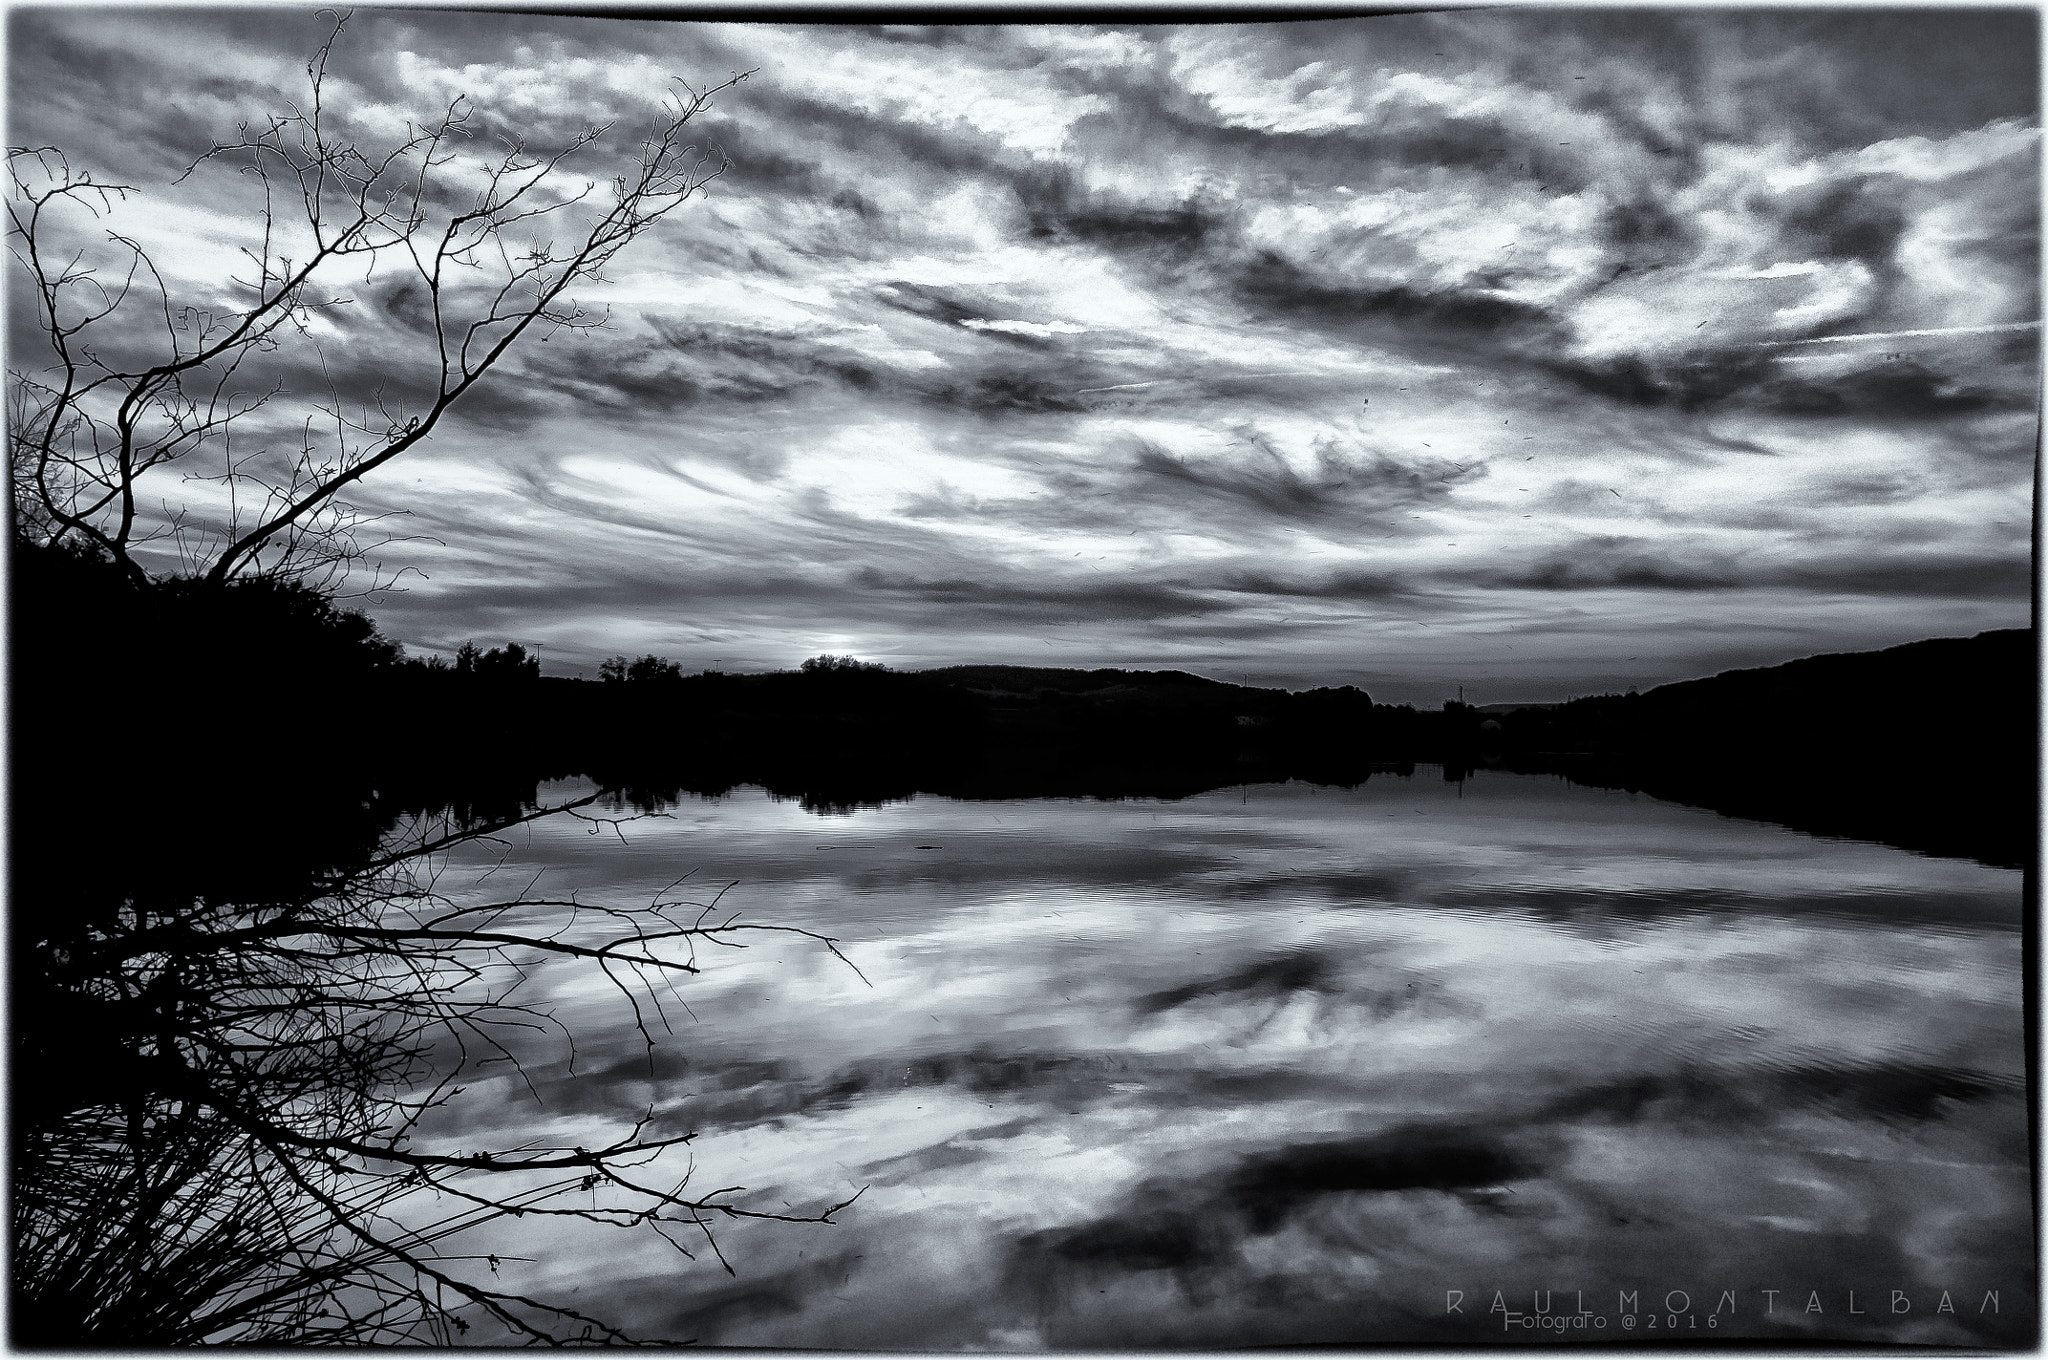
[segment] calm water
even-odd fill
[[[651,1106],[659,1133],[696,1129],[694,1187],[746,1186],[746,1204],[811,1212],[868,1186],[836,1225],[732,1224],[719,1237],[736,1277],[641,1233],[504,1224],[505,1280],[606,1312],[643,1332],[729,1345],[1002,1349],[1376,1341],[1701,1340],[1731,1336],[1949,1342],[2026,1340],[2034,1311],[2018,873],[1786,831],[1543,777],[1485,773],[1456,786],[1426,768],[1354,789],[1259,785],[1177,801],[912,802],[824,817],[753,790],[681,804],[614,837],[546,823],[513,842],[487,887],[541,878],[537,891],[629,906],[686,873],[748,919],[833,934],[867,980],[808,941],[776,936],[717,956],[680,988],[652,1067],[622,1001],[580,970],[550,969],[530,985],[579,1036],[574,1073],[559,1051],[529,1069],[543,1103],[512,1078],[473,1084],[453,1142],[607,1139]]]

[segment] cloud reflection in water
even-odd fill
[[[592,901],[642,899],[687,870],[751,919],[832,933],[873,986],[804,941],[773,941],[711,959],[650,1059],[615,996],[593,990],[550,997],[578,1037],[578,1058],[534,1065],[544,1109],[508,1080],[464,1116],[474,1122],[626,1121],[651,1106],[664,1130],[698,1129],[696,1186],[744,1184],[756,1206],[814,1210],[869,1186],[836,1227],[735,1224],[720,1239],[737,1277],[621,1233],[525,1244],[533,1273],[651,1333],[732,1345],[967,1348],[1218,1346],[1289,1342],[1484,1342],[1502,1334],[1488,1301],[1549,1289],[1613,1317],[1618,1290],[1687,1291],[1699,1314],[1735,1290],[1715,1335],[1967,1342],[2024,1340],[2032,1311],[2017,873],[1801,834],[1546,778],[1486,773],[1464,783],[1378,777],[1352,791],[1291,784],[1160,801],[906,802],[823,819],[749,789],[632,826],[627,846],[542,826],[510,858]]]

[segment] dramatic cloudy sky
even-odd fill
[[[578,298],[613,312],[608,333],[528,346],[418,452],[367,480],[359,504],[412,512],[385,566],[418,568],[371,612],[415,653],[517,638],[569,675],[614,652],[662,652],[693,669],[782,667],[827,650],[913,667],[971,661],[1169,667],[1270,684],[1358,683],[1391,700],[1546,698],[2026,622],[2039,337],[2037,19],[2031,10],[1633,12],[1517,8],[1292,23],[871,28],[359,9],[335,53],[328,105],[368,145],[464,95],[485,129],[552,146],[589,121],[623,120],[585,163],[603,180],[674,74],[705,82],[752,70],[700,126],[734,165],[702,199],[685,204]],[[116,223],[152,247],[175,295],[212,302],[247,230],[237,185],[205,174],[169,183],[212,139],[298,95],[322,26],[309,9],[14,12],[10,30],[10,142],[64,146],[76,162],[145,189]],[[419,338],[398,295],[370,279],[324,337],[329,370],[358,395],[416,372]]]

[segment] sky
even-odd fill
[[[332,126],[376,148],[460,96],[474,112],[467,159],[512,136],[544,151],[616,119],[569,173],[603,193],[675,76],[703,86],[747,72],[691,129],[732,164],[574,295],[610,325],[518,348],[418,448],[363,480],[351,500],[399,536],[374,554],[400,588],[356,601],[415,656],[519,640],[554,674],[593,675],[603,656],[658,653],[693,669],[770,670],[833,652],[909,669],[965,663],[1176,668],[1255,685],[1358,684],[1385,702],[1547,700],[2028,622],[2039,370],[2038,18],[2033,10],[1469,10],[1290,23],[852,26],[358,8],[334,47],[323,101]],[[238,250],[256,243],[250,180],[215,161],[178,176],[237,124],[306,100],[306,62],[326,31],[310,7],[228,10],[13,9],[8,34],[10,144],[50,147],[135,191],[102,221],[63,225],[89,251],[113,228],[147,248],[176,306],[231,309]],[[424,340],[403,280],[359,269],[302,344],[263,358],[282,390],[237,453],[264,455],[331,385],[354,403],[416,390]],[[196,462],[160,480],[159,515],[218,516],[220,488]],[[35,364],[15,271],[10,341],[18,368]]]

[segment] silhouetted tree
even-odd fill
[[[458,647],[453,667],[456,673],[492,681],[511,681],[533,679],[539,677],[539,660],[529,655],[523,645],[514,642],[487,650],[480,649],[473,639]]]
[[[889,667],[881,663],[864,662],[854,657],[830,654],[823,654],[805,660],[799,669],[806,674],[861,673],[876,673],[889,671]]]
[[[624,169],[604,183],[569,176],[610,127],[589,126],[560,146],[473,157],[461,149],[479,131],[466,100],[458,99],[387,147],[360,146],[339,130],[325,97],[327,64],[345,15],[308,65],[308,97],[212,146],[180,179],[231,166],[256,192],[243,241],[249,270],[191,299],[179,297],[135,238],[97,226],[138,189],[98,179],[54,147],[12,149],[11,245],[27,286],[15,304],[44,341],[39,352],[16,352],[9,373],[9,430],[16,530],[40,541],[79,539],[96,545],[137,582],[154,575],[135,553],[160,539],[175,547],[180,572],[215,584],[251,572],[331,583],[365,555],[357,534],[373,521],[340,498],[349,486],[429,438],[445,414],[527,336],[587,332],[607,323],[571,296],[649,228],[727,169],[725,157],[688,141],[689,126],[732,81],[701,91],[679,82]],[[290,393],[280,350],[304,350],[306,372],[327,372],[314,348],[315,318],[342,319],[359,297],[414,298],[420,348],[394,387],[422,393],[411,401],[375,392]],[[194,475],[220,484],[228,507],[214,516],[167,508],[173,487]],[[266,449],[261,430],[290,429],[295,447]],[[287,420],[268,406],[283,397],[303,403]]]
[[[681,668],[679,664],[651,654],[643,656],[632,663],[627,670],[627,679],[641,683],[655,683],[680,680]]]
[[[679,664],[661,657],[649,654],[630,661],[623,655],[607,658],[600,665],[600,680],[609,683],[626,683],[647,684],[681,680],[681,668]]]

